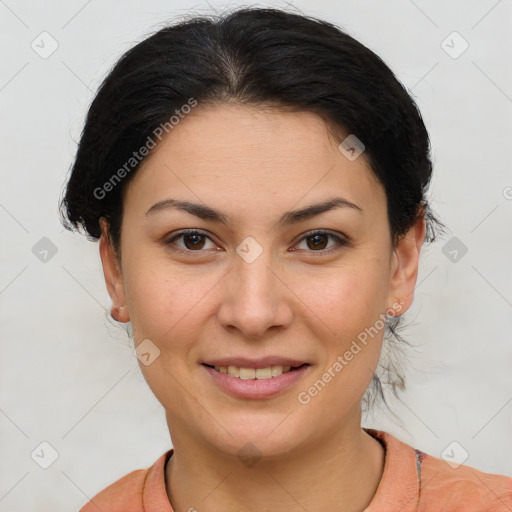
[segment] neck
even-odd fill
[[[380,443],[361,429],[360,423],[345,426],[326,436],[323,442],[306,446],[279,458],[261,458],[251,465],[245,465],[235,456],[225,454],[186,435],[173,435],[174,452],[166,467],[166,480],[167,494],[175,512],[182,512],[208,510],[216,512],[255,511],[296,511],[321,512],[329,509],[350,512],[362,511],[369,505],[378,487],[384,468],[384,449]]]

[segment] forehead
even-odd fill
[[[291,162],[296,168],[299,161],[305,161],[309,165],[315,162],[321,164],[329,153],[338,152],[335,142],[329,132],[326,124],[319,116],[309,112],[295,112],[279,110],[268,107],[244,106],[229,104],[215,104],[202,107],[198,106],[172,127],[164,137],[153,157],[147,158],[143,165],[159,159],[156,153],[174,153],[174,158],[187,161],[194,159],[196,164],[219,165],[227,171],[245,161],[246,166],[264,164],[278,166],[284,169],[286,163]],[[265,167],[258,170],[271,174],[272,169]],[[232,160],[224,160],[229,155]]]
[[[326,195],[340,195],[370,211],[381,212],[380,203],[385,202],[384,190],[369,167],[363,155],[351,161],[340,151],[325,122],[312,112],[285,112],[273,109],[261,109],[236,105],[216,105],[204,107],[199,105],[176,124],[142,163],[136,175],[127,186],[126,200],[147,210],[154,202],[165,199],[167,195],[206,203],[218,207],[235,203],[238,197],[237,207],[244,209],[265,200],[288,207],[327,199]]]

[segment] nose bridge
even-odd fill
[[[235,280],[236,278],[240,284],[239,291],[247,291],[249,294],[262,295],[269,298],[272,293],[273,284],[272,281],[276,279],[272,270],[273,264],[271,251],[267,247],[264,251],[263,247],[258,248],[245,242],[245,246],[241,244],[237,249],[239,260],[235,262],[234,267]]]
[[[276,275],[275,265],[271,250],[263,247],[252,237],[248,237],[236,248],[237,256],[234,261],[229,277],[228,293],[221,307],[221,322],[225,325],[233,325],[242,331],[246,337],[257,337],[263,335],[267,328],[277,325],[281,325],[289,321],[290,316],[286,298],[286,287]]]

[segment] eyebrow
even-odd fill
[[[145,215],[147,216],[158,212],[170,209],[175,209],[187,212],[202,219],[219,223],[226,225],[230,225],[230,218],[225,214],[205,205],[170,198],[158,202],[151,206]],[[279,225],[288,225],[298,223],[339,207],[347,207],[363,213],[363,210],[357,205],[341,197],[337,197],[327,201],[311,205],[304,208],[287,212],[283,214],[277,223]]]

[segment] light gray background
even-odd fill
[[[100,81],[123,52],[168,21],[191,10],[210,12],[208,4],[169,0],[139,0],[104,2],[98,0],[46,1],[0,0],[0,44],[1,163],[0,214],[2,249],[0,253],[0,440],[0,511],[75,511],[102,488],[134,469],[147,467],[171,446],[163,410],[146,385],[122,327],[105,318],[111,304],[104,285],[97,244],[62,229],[57,216],[57,204],[74,153],[87,108]],[[512,132],[512,0],[450,1],[443,0],[337,1],[293,2],[302,11],[337,23],[381,56],[414,95],[431,136],[435,168],[431,190],[432,206],[451,231],[448,236],[424,250],[414,305],[406,317],[415,324],[404,333],[415,345],[407,390],[394,406],[403,424],[379,410],[364,425],[385,430],[438,458],[453,440],[470,454],[465,463],[487,472],[512,475],[512,343],[512,174],[510,155]],[[58,451],[58,459],[47,469],[42,469],[30,456],[44,440]],[[441,43],[456,30],[470,45],[457,59],[447,54]],[[445,256],[442,248],[455,235],[467,248],[467,253],[455,263]],[[59,251],[45,263],[31,251],[42,237],[48,237]],[[42,47],[43,30],[58,42],[58,49],[45,60],[31,48],[32,41]],[[462,46],[451,35],[447,42],[456,53]],[[259,2],[263,5],[285,6],[285,2]],[[212,2],[215,7],[240,5]]]

